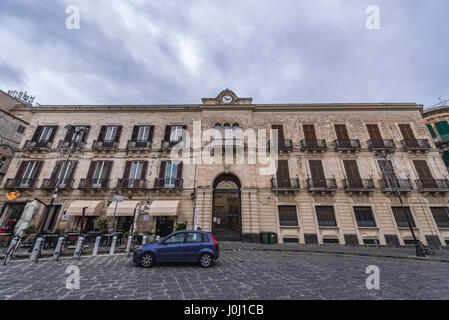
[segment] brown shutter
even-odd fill
[[[273,130],[278,130],[278,141],[283,141],[284,139],[283,125],[273,125],[271,126]]]
[[[140,126],[134,126],[133,129],[131,139],[132,142],[136,142],[138,137],[138,134]]]
[[[34,172],[32,179],[38,179],[41,171],[44,164],[44,161],[37,161],[37,165]]]
[[[15,179],[23,179],[23,176],[26,169],[27,164],[28,166],[29,161],[22,161],[20,165],[19,166],[18,170],[16,174]]]
[[[63,162],[64,161],[57,161],[51,175],[50,179],[53,180],[57,179],[58,176],[62,166]]]
[[[151,142],[153,141],[154,127],[154,125],[151,125],[149,130],[148,141]]]
[[[410,125],[408,124],[399,124],[399,127],[404,139],[407,140],[415,140],[415,137]]]
[[[349,140],[349,136],[347,130],[346,125],[342,124],[335,124],[335,128],[337,139],[342,140]]]
[[[312,181],[314,187],[326,187],[326,184],[324,171],[323,167],[322,162],[321,160],[309,160],[309,163]]]
[[[72,166],[71,164],[70,172],[68,176],[68,181],[72,181],[74,179],[74,175],[76,171],[78,165],[78,161],[71,161]]]
[[[397,179],[396,175],[393,168],[391,160],[386,160],[388,161],[382,160],[378,160],[379,165],[383,179],[390,180],[391,178],[393,179]],[[388,174],[388,169],[389,167],[389,172]],[[388,163],[388,167],[387,166]]]
[[[130,179],[130,172],[132,164],[132,161],[127,161],[125,165],[125,171],[124,169],[123,179],[126,180]]]
[[[143,165],[140,179],[143,180],[147,179],[146,178],[148,167],[148,161],[143,161]]]
[[[122,130],[123,126],[118,126],[117,129],[116,134],[114,140],[114,142],[119,142],[120,140]]]
[[[179,162],[181,163],[178,163],[177,172],[177,179],[182,179],[183,171],[183,162]]]
[[[96,168],[97,162],[98,161],[91,161],[90,166],[88,170],[87,177],[87,179],[92,179]]]
[[[107,128],[107,126],[101,126],[100,132],[98,137],[98,141],[104,141],[105,136]]]
[[[348,179],[361,179],[356,160],[343,160],[344,164],[346,175]]]
[[[167,125],[165,128],[164,141],[170,141],[171,127],[170,125]]]
[[[305,140],[316,140],[316,134],[315,129],[313,124],[304,124],[303,127],[303,129]]]
[[[39,138],[42,132],[43,128],[42,126],[38,126],[35,131],[32,138],[32,141],[38,141]]]
[[[90,132],[91,126],[85,126],[88,130],[86,134],[83,135],[82,140],[84,142],[86,142],[88,136]]]
[[[433,179],[433,177],[427,164],[426,160],[413,160],[414,165],[420,179]]]
[[[366,126],[371,140],[381,140],[382,138],[379,128],[377,124],[367,124]]]
[[[52,128],[52,132],[50,136],[49,141],[52,142],[54,141],[54,138],[58,129],[58,126],[51,126]]]
[[[72,137],[72,136],[74,133],[74,127],[69,127],[71,128],[67,129],[66,135],[64,139],[64,142],[68,142],[71,141]]]
[[[278,183],[278,187],[289,187],[291,186],[290,181],[289,169],[288,164],[288,160],[278,160],[277,177]]]
[[[105,179],[108,180],[110,177],[112,170],[113,165],[113,161],[106,161],[107,168],[106,171]]]
[[[167,163],[167,161],[161,161],[160,169],[159,174],[159,179],[163,179],[165,178],[165,174]]]

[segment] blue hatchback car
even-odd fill
[[[141,246],[133,255],[133,262],[145,268],[151,267],[156,262],[197,262],[203,267],[210,267],[214,260],[218,259],[219,253],[219,246],[212,233],[197,231],[177,231],[157,242]]]

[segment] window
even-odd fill
[[[446,141],[449,140],[449,123],[446,121],[439,121],[434,124],[437,131],[440,136],[442,141]]]
[[[363,239],[363,243],[367,245],[377,245],[379,244],[379,240],[377,239]]]
[[[449,228],[449,208],[443,207],[434,207],[430,208],[433,215],[436,223],[439,228]]]
[[[324,244],[339,244],[339,239],[335,238],[324,238],[323,241]]]
[[[393,212],[398,228],[408,228],[409,226],[408,220],[406,215],[406,211],[412,223],[412,226],[415,227],[415,225],[414,220],[409,207],[404,207],[404,209],[401,207],[392,207]]]
[[[104,141],[110,142],[115,140],[116,134],[117,134],[118,126],[108,126],[106,130],[106,132],[105,136]]]
[[[177,176],[178,163],[177,162],[169,161],[167,163],[165,174],[165,186],[168,187],[174,187]]]
[[[286,243],[299,243],[299,239],[297,238],[283,238],[283,242]]]
[[[28,163],[22,178],[24,180],[33,179],[34,174],[37,166],[37,161],[31,161]]]
[[[182,137],[182,126],[171,126],[170,138],[170,142],[177,142],[181,141]]]
[[[6,157],[2,157],[0,160],[0,171],[2,167],[6,161]]]
[[[216,125],[215,123],[214,139],[216,140],[220,140],[222,139],[221,128],[221,124],[217,123]]]
[[[186,240],[185,242],[188,243],[200,243],[209,242],[204,238],[206,238],[203,234],[197,233],[187,233]]]
[[[47,127],[43,127],[40,135],[38,139],[39,142],[45,141],[49,141],[52,133],[54,129],[54,127],[46,126]]]
[[[433,128],[431,124],[427,124],[427,127],[432,137],[432,138],[436,138],[437,136],[434,129]]]
[[[70,174],[73,167],[73,163],[74,162],[70,161],[67,163],[63,162],[62,165],[61,169],[57,177],[58,181],[60,181],[59,187],[64,187]]]
[[[23,133],[25,131],[25,127],[21,125],[19,125],[17,129],[18,134],[19,133]]]
[[[105,179],[106,175],[107,167],[107,162],[105,161],[99,161],[96,166],[93,177],[92,178],[97,181],[97,183],[101,182],[99,180],[101,179]]]
[[[296,210],[296,206],[278,206],[279,218],[280,227],[281,226],[298,226],[297,215]]]
[[[131,180],[137,180],[141,179],[141,177],[143,166],[143,162],[139,161],[133,161],[131,165],[130,173],[129,178]]]
[[[233,124],[232,128],[233,132],[233,139],[239,139],[240,137],[240,131],[239,124]]]
[[[165,240],[165,243],[170,244],[175,244],[182,243],[184,242],[185,234],[186,233],[178,233],[180,234],[176,234],[170,237]]]
[[[331,206],[316,206],[315,208],[319,227],[320,226],[337,226],[337,225],[334,212],[334,208]]]
[[[225,125],[224,123],[224,136],[226,140],[232,139],[232,132],[230,124],[226,123]]]
[[[354,211],[358,226],[361,227],[376,227],[376,225],[372,211],[371,207],[354,207]]]
[[[150,126],[139,126],[137,138],[137,141],[147,141],[149,140]]]

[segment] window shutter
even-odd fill
[[[432,137],[432,138],[436,138],[437,137],[436,133],[431,124],[428,124],[426,125]]]
[[[381,140],[382,138],[379,128],[377,124],[367,124],[366,126],[371,140]]]
[[[145,180],[146,178],[148,167],[148,161],[143,161],[143,163],[141,175],[140,179]]]
[[[54,141],[54,138],[58,129],[58,126],[50,126],[52,127],[52,131],[50,136],[49,141],[52,142]]]
[[[41,171],[44,164],[44,161],[38,161],[37,164],[36,168],[33,175],[32,179],[38,179]]]
[[[76,171],[78,165],[78,161],[71,161],[72,166],[71,164],[70,172],[68,176],[68,180],[71,181],[74,179],[74,175]]]
[[[170,125],[167,125],[165,128],[164,141],[170,141],[171,127]]]
[[[124,169],[123,179],[126,180],[130,178],[130,172],[132,164],[132,161],[127,161],[125,165],[125,171]]]
[[[63,161],[57,161],[51,175],[51,178],[49,179],[53,180],[57,179],[59,173],[61,169]]]
[[[406,214],[404,210],[407,212],[410,219],[413,227],[415,227],[415,223],[409,207],[403,207],[405,208],[399,207],[392,207],[392,212],[393,210],[394,217],[399,228],[400,227],[407,227],[409,226],[408,221]]]
[[[324,180],[325,178],[324,170],[323,168],[322,161],[320,160],[309,160],[309,164],[311,173],[311,176],[313,180]]]
[[[405,141],[406,140],[416,140],[413,132],[410,125],[408,124],[399,124],[399,127]]]
[[[120,140],[122,130],[123,126],[118,126],[117,129],[116,136],[115,134],[114,142],[119,142]]]
[[[96,168],[97,162],[98,161],[91,161],[90,166],[88,170],[87,177],[87,179],[92,179]]]
[[[183,162],[179,162],[178,164],[177,171],[177,179],[182,179],[183,169]]]
[[[151,125],[149,129],[148,140],[150,142],[154,141],[153,140],[154,129],[154,125]]]
[[[73,127],[69,127],[71,128],[67,129],[66,135],[64,139],[64,142],[70,142],[74,133],[74,129]]]
[[[381,172],[383,179],[390,180],[390,177],[394,178],[392,179],[397,179],[391,160],[386,160],[388,161],[382,160],[378,160],[378,163],[381,170]],[[387,169],[388,167],[389,169],[390,174],[388,173]]]
[[[414,165],[420,179],[433,179],[433,177],[427,164],[426,160],[413,160]]]
[[[443,159],[445,163],[445,165],[449,167],[449,151],[447,150],[445,151],[444,151],[443,155]]]
[[[138,134],[140,126],[134,126],[133,129],[131,139],[132,142],[136,142],[138,137]]]
[[[82,140],[84,142],[86,142],[88,136],[90,132],[91,126],[84,126],[86,127],[88,131],[83,135]]]
[[[289,173],[288,160],[278,160],[277,178],[278,182],[278,187],[290,187],[291,185],[290,177]]]
[[[107,126],[101,126],[100,132],[98,137],[98,141],[104,141],[105,136],[107,128]]]
[[[337,226],[337,225],[334,212],[334,208],[331,206],[316,206],[315,209],[319,226]]]
[[[348,179],[361,179],[356,160],[344,160],[343,162],[344,164],[346,175]]]
[[[449,135],[449,125],[447,121],[439,121],[441,122],[437,122],[434,124],[442,140],[447,140]]]
[[[32,139],[33,143],[35,141],[39,141],[38,140],[42,132],[43,128],[42,126],[38,126],[35,131],[33,136]]]
[[[30,161],[22,161],[20,165],[19,166],[18,170],[16,174],[15,179],[23,179],[23,176],[26,168],[29,162]]]
[[[107,167],[105,178],[105,180],[111,179],[110,178],[110,176],[112,171],[113,161],[106,161]]]
[[[278,141],[283,141],[284,139],[283,125],[273,125],[271,126],[273,130],[278,130]]]
[[[159,179],[163,179],[165,178],[165,174],[167,163],[167,161],[161,161],[160,169],[159,174]]]
[[[279,218],[279,222],[280,226],[297,226],[298,224],[296,209],[296,206],[278,206]]]
[[[316,134],[315,129],[313,124],[305,124],[303,125],[303,129],[304,135],[306,140],[316,140]]]
[[[342,124],[335,124],[335,128],[337,139],[342,140],[349,140],[349,136],[347,130],[346,125]]]

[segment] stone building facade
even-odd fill
[[[275,232],[278,242],[403,245],[412,240],[405,214],[394,192],[392,182],[400,191],[407,210],[413,219],[415,233],[422,242],[446,245],[449,241],[448,191],[447,170],[438,150],[432,142],[422,116],[422,106],[414,103],[284,104],[254,104],[251,98],[239,98],[231,91],[225,90],[216,97],[203,99],[200,105],[43,106],[37,108],[28,130],[2,184],[2,195],[9,190],[22,190],[22,197],[13,203],[3,200],[3,221],[7,207],[19,203],[23,206],[34,205],[21,220],[22,225],[39,225],[49,231],[79,230],[82,219],[86,230],[103,229],[114,221],[114,230],[128,231],[131,226],[141,232],[151,232],[163,236],[182,224],[213,232],[219,240],[260,241],[262,232]],[[57,179],[61,182],[54,209],[47,210],[33,199],[49,202]],[[88,135],[74,135],[72,130],[64,129],[67,124],[88,127]],[[385,163],[375,152],[394,151]],[[112,195],[123,195],[124,202],[112,202]],[[64,161],[72,149],[69,169]],[[203,136],[200,142],[195,140],[199,131]],[[268,170],[275,159],[275,169]],[[213,148],[207,149],[214,140]]]

